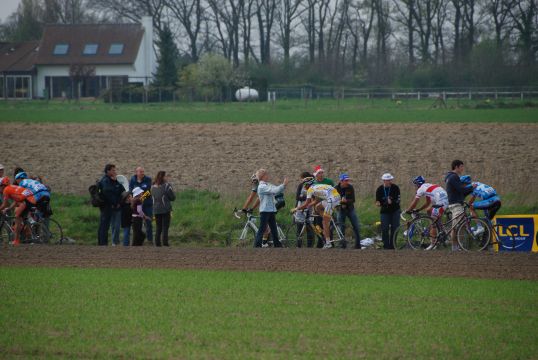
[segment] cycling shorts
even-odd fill
[[[336,207],[340,205],[340,200],[342,199],[338,196],[336,197],[328,197],[325,201],[324,199],[321,203],[324,208],[324,214],[322,215],[326,216],[331,217],[333,214]]]
[[[492,207],[493,207],[496,202],[500,202],[500,197],[496,195],[497,196],[490,197],[490,198],[479,201],[475,201],[472,206],[476,209],[482,209],[480,210],[488,209]]]
[[[428,215],[437,219],[438,218],[439,218],[443,215],[446,208],[445,206],[434,206],[427,210]]]

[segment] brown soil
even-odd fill
[[[394,252],[367,250],[357,250],[283,249],[236,249],[230,248],[196,249],[142,247],[138,248],[79,246],[26,246],[3,248],[0,252],[0,266],[32,266],[90,268],[155,268],[254,271],[283,271],[313,273],[345,274],[408,275],[505,279],[517,279],[538,280],[538,255],[529,253],[453,253],[441,251],[429,252],[412,251]]]
[[[512,193],[527,194],[531,201],[538,199],[538,181],[535,173],[538,163],[538,124],[291,124],[56,124],[11,124],[1,124],[2,152],[1,161],[6,167],[10,176],[14,166],[20,165],[32,174],[41,174],[56,192],[86,194],[88,186],[100,175],[105,164],[111,162],[116,164],[120,173],[131,175],[136,165],[143,165],[151,177],[160,169],[168,171],[177,189],[196,188],[231,193],[248,189],[248,178],[257,168],[265,167],[271,171],[275,182],[285,175],[295,180],[302,171],[312,169],[315,164],[323,164],[327,175],[335,179],[340,171],[348,171],[353,178],[359,193],[370,195],[379,184],[381,174],[387,171],[394,173],[397,182],[410,192],[409,178],[420,173],[433,182],[441,182],[452,160],[456,157],[466,161],[468,172],[478,179],[495,186],[501,194]]]

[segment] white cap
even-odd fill
[[[394,178],[390,173],[386,173],[382,175],[381,179],[384,180],[393,180]]]
[[[133,189],[133,197],[136,197],[140,195],[144,192],[140,187],[137,187]]]
[[[1,163],[0,165],[0,170],[3,169],[4,169],[4,167]]]

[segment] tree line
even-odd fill
[[[148,14],[152,17],[157,36],[155,47],[160,64],[156,79],[169,85],[192,80],[197,70],[192,66],[205,57],[203,63],[220,64],[223,57],[229,65],[221,64],[233,79],[248,79],[255,84],[309,84],[367,86],[440,87],[496,86],[519,86],[538,85],[538,0],[254,0],[23,0],[17,9],[0,27],[0,38],[4,41],[22,41],[40,38],[45,23],[88,23],[133,22]]]

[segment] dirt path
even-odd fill
[[[136,248],[81,246],[31,246],[27,245],[14,248],[3,247],[0,251],[0,266],[33,266],[87,268],[155,268],[254,271],[283,271],[311,273],[388,275],[406,275],[506,279],[515,279],[538,280],[538,254],[520,253],[464,253],[404,251],[400,252],[391,252],[371,250],[333,250],[325,251],[318,249],[237,249],[224,248],[204,249],[165,248],[144,247]]]
[[[207,189],[222,192],[237,192],[248,188],[248,178],[257,168],[266,167],[273,173],[273,179],[286,175],[295,180],[303,170],[311,170],[315,164],[323,164],[329,177],[336,179],[340,171],[348,171],[353,178],[359,192],[370,195],[379,184],[379,176],[388,170],[395,175],[397,183],[410,188],[408,181],[411,176],[421,174],[434,182],[441,182],[452,160],[459,157],[468,163],[468,172],[485,182],[496,186],[500,193],[527,193],[536,199],[538,195],[538,179],[535,175],[538,164],[538,124],[293,124],[160,124],[1,124],[0,133],[3,143],[0,161],[8,170],[9,175],[16,164],[32,173],[42,175],[56,192],[86,194],[88,186],[101,174],[104,164],[111,162],[117,165],[120,173],[132,174],[136,165],[143,165],[149,175],[154,176],[158,170],[165,169],[169,172],[177,189],[192,188]]]

